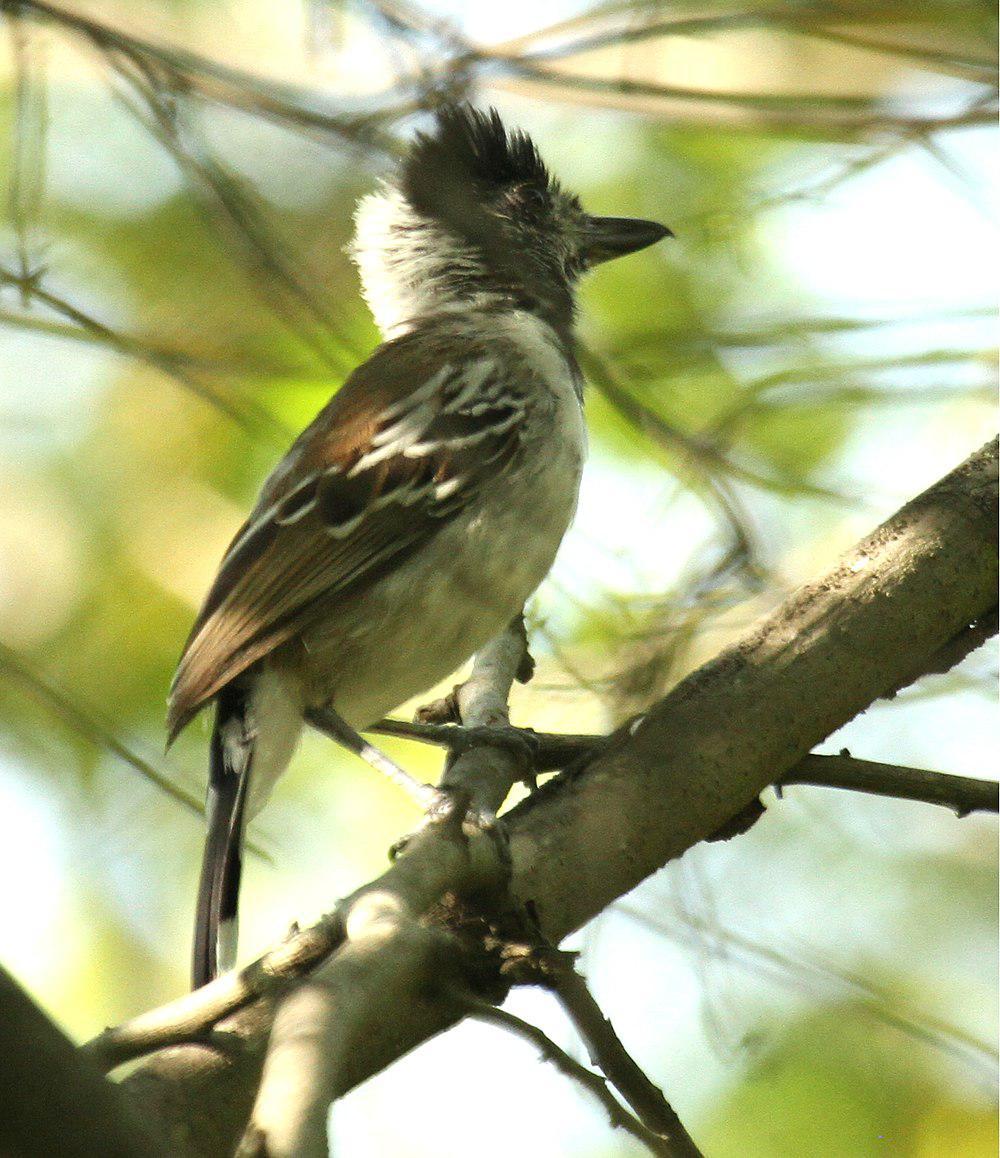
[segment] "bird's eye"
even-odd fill
[[[523,205],[530,210],[540,210],[546,206],[547,200],[545,193],[539,188],[532,186],[526,186],[521,189],[520,194],[520,199]]]

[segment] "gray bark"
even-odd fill
[[[900,511],[844,557],[828,575],[800,590],[708,665],[688,677],[636,724],[617,733],[607,747],[575,774],[552,783],[509,814],[513,890],[522,901],[531,903],[549,940],[558,941],[672,858],[720,829],[823,739],[874,701],[934,667],[953,640],[996,607],[997,450],[994,442]],[[246,1125],[258,1084],[272,1017],[271,1002],[257,1001],[221,1022],[228,1046],[184,1045],[162,1050],[141,1063],[121,1086],[148,1121],[161,1123],[170,1154],[215,1156],[232,1152]],[[342,1093],[455,1021],[455,1012],[417,990],[389,1009],[343,1066],[336,1092]]]

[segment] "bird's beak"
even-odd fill
[[[670,229],[656,222],[641,219],[610,217],[591,217],[586,225],[581,254],[590,266],[638,251],[652,245],[666,237],[674,237]]]

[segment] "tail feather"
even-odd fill
[[[207,814],[208,827],[197,900],[192,969],[193,988],[198,988],[214,979],[220,970],[231,967],[235,959],[236,937],[245,809],[252,768],[254,744],[245,689],[230,685],[219,695],[211,744]]]

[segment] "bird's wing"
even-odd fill
[[[506,468],[517,453],[526,404],[523,392],[513,390],[487,352],[471,348],[449,362],[406,336],[380,348],[351,378],[304,432],[266,482],[254,512],[230,545],[185,647],[170,693],[168,729],[171,740],[210,698],[246,668],[303,629],[317,603],[381,576],[426,542],[473,499],[484,482]]]

